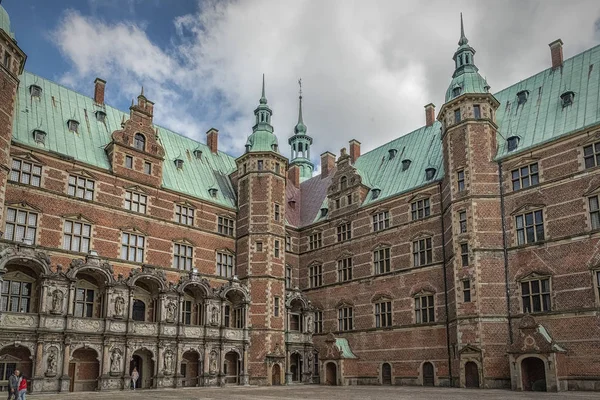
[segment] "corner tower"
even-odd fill
[[[6,189],[8,174],[11,169],[10,160],[10,151],[14,120],[15,118],[15,105],[18,87],[20,82],[19,77],[23,71],[26,59],[26,54],[19,48],[11,30],[10,19],[8,14],[0,3],[0,81],[3,82],[0,86],[0,209],[4,209]],[[4,217],[4,213],[0,213],[0,233],[5,225]]]
[[[298,121],[294,129],[294,135],[288,139],[288,142],[291,147],[291,158],[290,165],[296,165],[299,167],[300,175],[300,182],[311,178],[314,170],[314,165],[310,160],[310,147],[312,144],[312,138],[306,134],[307,128],[303,121],[302,104],[302,95],[301,80],[299,80],[300,89],[299,100],[299,108]]]
[[[438,119],[442,124],[443,151],[446,175],[442,184],[444,202],[443,219],[449,236],[445,242],[448,288],[453,297],[449,298],[450,343],[456,350],[456,356],[452,357],[455,385],[463,387],[473,374],[473,365],[477,366],[477,381],[481,387],[498,387],[509,383],[501,381],[511,374],[505,355],[509,334],[505,293],[504,260],[498,165],[495,159],[497,148],[495,116],[499,103],[489,91],[489,85],[479,73],[474,61],[475,50],[468,44],[461,15],[461,34],[457,50],[454,54],[455,70],[446,94],[446,102],[439,112]]]
[[[277,139],[273,133],[271,122],[272,112],[267,103],[263,75],[262,95],[255,111],[256,121],[252,132],[247,141],[245,153],[237,159],[238,197],[236,270],[240,280],[247,284],[251,298],[247,320],[250,343],[244,369],[245,380],[250,376],[250,384],[271,384],[272,369],[276,364],[279,371],[285,371],[285,358],[282,352],[285,347],[285,241],[286,181],[287,159],[278,152]]]

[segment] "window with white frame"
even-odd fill
[[[583,148],[584,156],[584,163],[586,169],[596,167],[594,166],[600,165],[600,141],[591,145],[586,146]]]
[[[464,170],[459,170],[461,171],[457,171],[457,186],[458,192],[463,192],[465,189],[465,174]]]
[[[147,203],[147,196],[133,191],[126,191],[125,198],[125,208],[128,210],[144,214],[146,213]]]
[[[68,179],[68,195],[87,200],[93,200],[94,193],[95,187],[95,181],[88,178],[80,177],[81,176],[70,175]]]
[[[392,301],[382,301],[374,304],[375,310],[375,328],[381,328],[388,327],[392,326]]]
[[[425,265],[432,263],[432,239],[429,237],[413,241],[413,264],[415,267]]]
[[[349,306],[345,306],[338,309],[338,331],[348,331],[353,330],[353,308]]]
[[[323,331],[323,311],[315,311],[314,316],[314,333],[322,333]]]
[[[600,303],[600,270],[598,270],[594,272],[595,275],[596,289],[598,296],[598,300]]]
[[[318,264],[320,265],[313,265],[309,267],[309,287],[314,288],[322,286],[323,282],[322,277],[322,265]]]
[[[515,216],[517,239],[518,245],[534,243],[539,241],[543,241],[545,237],[543,215],[543,210],[536,210]]]
[[[234,220],[230,218],[221,216],[219,216],[218,219],[218,233],[221,234],[228,236],[233,236],[234,234]]]
[[[194,217],[195,211],[192,207],[184,205],[176,204],[175,213],[175,221],[181,224],[193,226],[194,224]]]
[[[7,240],[19,242],[24,242],[30,244],[35,244],[36,238],[38,218],[38,213],[27,210],[10,207],[7,207],[7,213],[4,234],[4,238]]]
[[[274,204],[274,219],[275,221],[279,221],[280,219],[280,205],[278,204]]]
[[[525,313],[534,313],[551,311],[550,284],[550,278],[535,278],[522,281],[521,282],[522,311]]]
[[[122,234],[121,259],[128,261],[139,262],[144,262],[145,237],[142,235],[132,233],[124,232]]]
[[[292,250],[292,240],[290,236],[288,235],[285,240],[285,249],[288,253],[289,252]]]
[[[193,261],[193,248],[192,246],[180,243],[174,243],[173,252],[173,267],[177,269],[190,271],[192,269]]]
[[[591,229],[595,230],[600,228],[600,206],[599,195],[588,197],[588,201],[590,218]]]
[[[18,313],[29,313],[32,306],[31,301],[33,284],[30,282],[25,282],[14,280],[4,279],[1,284],[0,311]]]
[[[293,288],[292,287],[292,267],[288,265],[286,266],[285,277],[285,285],[287,289]]]
[[[466,302],[471,302],[471,287],[470,280],[467,279],[462,281],[462,282],[463,302],[468,303]]]
[[[91,225],[86,223],[77,221],[65,220],[63,231],[63,249],[71,251],[87,253],[90,249],[91,231]]]
[[[422,295],[415,297],[415,310],[416,322],[417,324],[435,322],[434,295],[426,295]]]
[[[41,185],[42,165],[33,162],[17,159],[13,159],[12,162],[10,174],[10,180],[16,182],[33,186],[40,187]]]
[[[94,317],[94,311],[96,296],[96,292],[94,289],[83,287],[77,287],[75,291],[75,304],[74,315],[77,317],[86,318],[90,318]]]
[[[224,277],[229,277],[227,278],[233,277],[234,273],[234,264],[233,255],[227,253],[221,252],[217,252],[216,256],[217,258],[217,275]]]
[[[462,243],[460,244],[461,254],[461,263],[463,267],[465,267],[469,265],[469,248],[468,243]]]
[[[391,266],[390,247],[378,249],[373,252],[374,270],[375,274],[382,274],[391,271]]]
[[[513,191],[515,191],[529,187],[535,185],[539,184],[539,179],[538,162],[525,166],[516,169],[511,172],[512,184]]]
[[[280,315],[280,298],[278,297],[274,297],[274,317],[279,317]]]
[[[351,239],[351,223],[349,222],[338,226],[337,229],[337,241],[340,242]]]
[[[309,236],[309,250],[313,250],[322,247],[322,234],[321,232],[317,232],[312,234]]]
[[[464,211],[459,211],[458,216],[459,214],[459,233],[466,233],[467,231],[467,215],[466,211],[462,210]]]
[[[412,220],[416,220],[424,218],[430,215],[430,199],[422,199],[411,203],[411,212]]]
[[[338,282],[342,282],[352,280],[352,258],[350,257],[346,257],[348,258],[344,258],[337,261],[338,271]]]
[[[389,228],[389,212],[387,211],[384,211],[377,213],[372,216],[373,224],[373,231],[379,231],[384,229]]]
[[[280,256],[280,242],[279,240],[275,240],[274,243],[274,256],[275,258],[279,258]]]

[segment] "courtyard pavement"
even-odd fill
[[[598,400],[600,396],[598,392],[572,392],[550,393],[516,392],[505,390],[477,390],[446,388],[359,386],[333,387],[329,386],[310,385],[305,386],[264,387],[191,388],[124,391],[47,394],[36,394],[28,395],[26,399],[37,400],[72,399],[101,400],[105,399],[116,400],[156,399],[189,400],[195,399],[210,400],[263,400],[324,399],[349,400],[424,400],[428,399],[445,400],[461,400],[478,399],[493,400],[508,399],[512,400],[549,399]]]

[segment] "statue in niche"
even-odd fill
[[[47,363],[46,376],[55,376],[57,373],[57,351],[55,347],[52,347],[49,349],[49,353],[47,357]]]
[[[63,300],[64,296],[63,292],[57,289],[52,292],[52,303],[51,312],[57,314],[61,313],[62,311]]]
[[[115,375],[120,373],[121,367],[121,363],[122,357],[120,351],[117,349],[113,350],[113,351],[111,355],[110,372]]]
[[[166,317],[167,322],[175,322],[176,306],[175,302],[172,301],[167,304],[167,308]]]
[[[125,301],[123,297],[122,296],[118,296],[115,300],[114,310],[115,314],[115,317],[122,318],[124,313],[124,309]]]
[[[313,323],[313,319],[312,315],[309,315],[307,319],[307,332],[309,333],[313,333],[314,327]]]
[[[218,314],[219,312],[217,307],[215,306],[213,306],[211,312],[211,325],[213,325],[213,326],[218,324]]]
[[[173,372],[173,364],[174,358],[173,353],[171,350],[167,350],[166,352],[165,350],[164,361],[164,367],[165,373],[170,374]]]
[[[217,365],[217,353],[213,351],[213,352],[210,353],[210,357],[209,372],[212,376],[218,372]]]

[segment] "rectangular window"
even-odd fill
[[[65,220],[64,224],[63,235],[63,249],[71,251],[88,253],[90,247],[91,225],[81,222]]]
[[[144,162],[144,173],[148,175],[151,175],[152,165],[150,162]]]
[[[344,223],[346,224],[339,225],[337,228],[337,238],[338,242],[340,242],[351,239],[351,223]]]
[[[376,328],[383,328],[392,326],[392,305],[391,301],[386,301],[375,304],[375,324]]]
[[[35,244],[36,238],[38,215],[37,213],[9,207],[7,209],[7,213],[4,236],[7,240],[19,242],[24,242],[28,244]]]
[[[224,310],[224,315],[223,326],[228,327],[232,327],[230,326],[231,318],[231,306],[227,305],[225,305]]]
[[[543,219],[543,210],[536,210],[538,211],[529,212],[515,217],[516,222],[517,242],[519,245],[524,244],[534,243],[539,241],[543,241],[545,237]]]
[[[89,200],[93,200],[93,196],[95,188],[95,182],[92,180],[86,178],[70,175],[68,179],[68,195],[83,199]]]
[[[279,297],[275,297],[274,300],[274,317],[279,317],[280,313],[280,299]]]
[[[218,217],[218,233],[221,234],[232,237],[234,234],[234,220],[229,218],[223,217],[219,216],[221,217]]]
[[[292,288],[292,267],[290,266],[286,266],[285,283],[286,288],[288,289]]]
[[[512,178],[512,185],[513,191],[515,191],[529,187],[535,185],[539,184],[539,177],[538,166],[537,162],[532,164],[516,169],[511,172]]]
[[[279,240],[275,240],[274,243],[274,256],[275,258],[279,258],[280,256],[280,242]]]
[[[389,228],[389,213],[388,211],[384,211],[373,215],[372,220],[373,218],[373,231],[377,231]]]
[[[127,155],[125,158],[125,167],[129,169],[132,169],[133,167],[133,157]]]
[[[338,310],[338,331],[349,331],[353,329],[353,307],[343,307]]]
[[[177,269],[190,271],[192,269],[193,259],[193,247],[184,244],[174,243],[173,267]]]
[[[227,278],[233,277],[234,273],[233,260],[233,255],[225,253],[217,252],[217,275],[224,277],[229,277]]]
[[[459,246],[461,246],[461,262],[463,267],[465,267],[469,265],[469,250],[468,245],[467,243],[463,243]]]
[[[420,200],[411,203],[411,208],[412,220],[422,219],[430,215],[430,199],[424,199]]]
[[[235,308],[233,313],[234,323],[234,327],[238,329],[243,329],[245,324],[244,322],[245,320],[245,309],[242,307],[239,307]]]
[[[415,267],[425,265],[432,263],[432,238],[423,238],[413,242],[413,263]]]
[[[125,208],[132,211],[137,212],[144,214],[146,213],[147,203],[147,196],[139,193],[130,191],[126,191],[125,200]]]
[[[597,271],[595,272],[596,276],[596,286],[598,294],[598,298],[600,302],[600,271]]]
[[[550,282],[548,277],[543,279],[538,279],[521,282],[521,293],[524,313],[531,313],[551,311],[550,292]]]
[[[309,241],[309,250],[313,250],[322,247],[322,232],[318,232],[311,235],[310,234]]]
[[[323,312],[321,311],[315,311],[314,318],[314,333],[318,334],[323,332]]]
[[[583,147],[584,153],[584,160],[585,168],[592,168],[600,164],[600,141],[591,145]]]
[[[11,62],[11,55],[7,52],[9,51],[5,51],[4,54],[4,58],[3,62],[5,67],[9,70],[11,70],[10,66]]]
[[[392,271],[391,270],[390,248],[379,249],[374,251],[373,254],[374,266],[374,270],[375,274],[381,274]]]
[[[347,205],[351,205],[352,203],[352,195],[350,194],[351,195],[347,195],[347,200],[346,198]]]
[[[481,110],[479,105],[474,105],[473,108],[474,118],[476,119],[480,119],[481,117]]]
[[[91,289],[77,288],[76,291],[75,306],[74,315],[77,317],[88,318],[92,318],[94,315],[94,307],[95,291]]]
[[[279,221],[280,219],[280,206],[279,204],[275,204],[274,207],[274,219],[275,221]]]
[[[258,252],[262,252],[263,250],[263,246],[262,242],[256,242],[256,251]]]
[[[285,243],[285,250],[288,252],[290,252],[292,248],[292,240],[290,236],[286,236]]]
[[[299,314],[290,314],[289,317],[289,330],[292,331],[301,331],[301,318]]]
[[[177,204],[175,211],[175,221],[182,224],[193,226],[194,224],[194,213],[195,213],[193,208],[182,205]]]
[[[7,280],[4,280],[1,284],[1,304],[0,311],[19,313],[26,313],[30,312],[31,297],[32,291],[32,283]]]
[[[591,227],[593,230],[600,229],[600,205],[599,196],[596,195],[588,198],[589,208]]]
[[[459,211],[459,233],[466,233],[467,231],[467,222],[466,211]]]
[[[181,323],[185,325],[191,325],[192,323],[192,301],[187,300],[182,303]]]
[[[415,308],[416,322],[417,324],[434,322],[435,320],[434,299],[433,295],[423,295],[415,298]]]
[[[454,111],[455,123],[459,123],[461,120],[461,114],[460,109],[457,109]]]
[[[337,261],[338,271],[338,282],[342,282],[352,280],[352,258],[348,257],[350,258],[345,258]]]
[[[40,187],[41,183],[42,166],[38,164],[17,159],[13,159],[10,174],[10,180],[16,182],[33,186]]]
[[[275,163],[275,172],[276,174],[280,174],[280,165],[279,163]]]
[[[336,209],[340,209],[340,199],[336,199]]]
[[[121,259],[128,261],[143,262],[144,258],[145,237],[140,235],[129,233],[124,232],[122,235]]]
[[[263,160],[258,160],[257,163],[257,169],[258,171],[262,171],[263,169]]]
[[[463,298],[463,302],[471,302],[471,292],[470,281],[468,280],[463,280],[462,283]]]
[[[462,170],[457,172],[457,184],[458,192],[461,192],[465,190],[465,175],[464,170]]]
[[[309,284],[311,288],[314,288],[322,286],[322,265],[314,265],[309,267]]]

